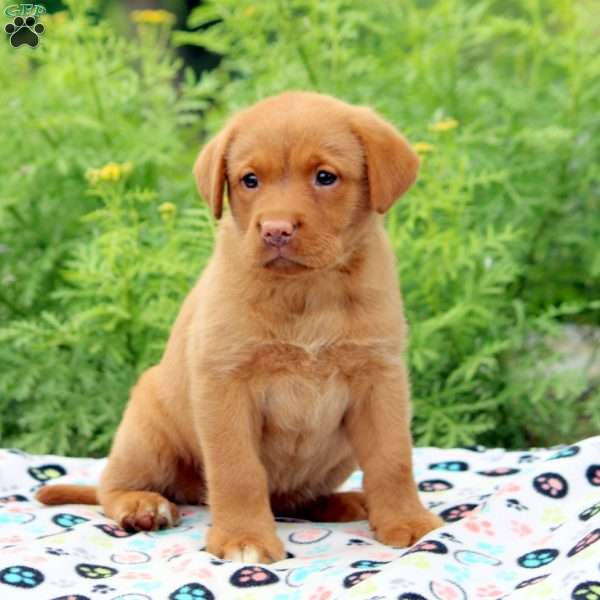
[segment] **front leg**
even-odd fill
[[[195,391],[194,417],[202,454],[212,521],[207,541],[207,551],[219,557],[234,561],[270,563],[285,558],[283,544],[277,536],[275,522],[270,506],[267,475],[259,457],[261,419],[246,385],[234,381],[204,380]]]
[[[412,469],[412,446],[410,430],[410,406],[408,378],[404,366],[384,367],[375,382],[371,374],[367,380],[355,381],[353,387],[353,402],[345,421],[348,435],[360,466],[364,472],[364,483],[370,523],[378,540],[386,545],[403,547],[412,544],[430,531],[442,525],[443,521],[424,507],[419,499]]]

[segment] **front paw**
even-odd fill
[[[241,532],[237,533],[232,533],[213,526],[209,532],[207,542],[207,551],[222,559],[247,563],[261,563],[266,564],[282,560],[286,557],[284,546],[275,533],[258,533],[254,532],[248,533]]]
[[[436,515],[428,511],[424,510],[413,516],[406,516],[406,518],[390,520],[384,525],[375,528],[375,536],[377,540],[386,545],[398,547],[406,547],[412,545],[431,531],[443,525],[444,521]]]

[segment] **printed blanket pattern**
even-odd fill
[[[425,448],[415,449],[415,472],[423,501],[444,518],[446,525],[407,549],[388,548],[376,542],[366,523],[322,524],[279,518],[278,531],[288,550],[288,559],[272,565],[247,565],[219,560],[202,549],[210,517],[206,507],[184,507],[181,526],[163,531],[129,534],[104,517],[98,507],[73,506],[45,507],[31,499],[34,490],[52,480],[76,483],[95,483],[105,461],[28,455],[15,450],[0,450],[0,599],[96,600],[212,600],[220,597],[229,600],[290,599],[331,600],[335,598],[419,600],[515,599],[540,600],[600,600],[600,436],[566,447],[518,452],[478,448],[448,450]],[[356,472],[344,489],[360,488],[361,476]]]

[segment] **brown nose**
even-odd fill
[[[296,226],[291,222],[280,220],[268,220],[261,223],[261,235],[265,243],[271,246],[277,247],[281,247],[289,243],[293,237]]]

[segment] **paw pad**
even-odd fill
[[[40,23],[36,23],[36,18],[32,16],[28,16],[25,20],[21,16],[17,16],[12,23],[8,23],[5,27],[5,31],[10,37],[10,42],[13,47],[18,47],[22,45],[28,45],[33,48],[37,46],[39,42],[39,37],[44,31],[44,26]]]
[[[172,592],[169,596],[169,600],[214,600],[214,594],[202,584],[193,582],[185,585]]]
[[[345,577],[343,581],[343,586],[346,588],[350,588],[364,581],[373,575],[380,572],[379,570],[365,570],[352,573]]]
[[[29,589],[37,586],[44,581],[44,577],[42,573],[36,569],[29,567],[18,565],[8,567],[0,571],[0,582],[9,585],[16,587]]]
[[[278,582],[279,578],[272,572],[260,566],[248,566],[234,572],[230,578],[230,583],[237,587],[251,587],[269,585]]]
[[[534,489],[541,494],[554,499],[562,498],[568,494],[568,483],[560,474],[549,472],[541,474],[534,478],[533,483]]]
[[[554,561],[559,554],[558,550],[548,548],[550,549],[541,549],[529,552],[516,559],[519,565],[525,568],[538,568],[546,565]]]

